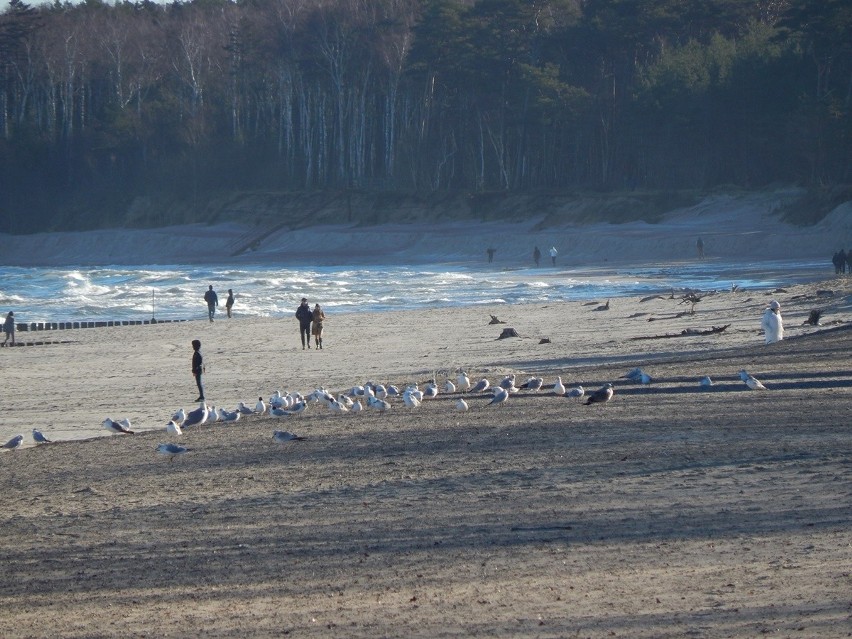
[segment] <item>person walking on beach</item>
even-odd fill
[[[199,402],[205,400],[202,378],[202,375],[204,371],[203,358],[201,352],[200,353],[201,344],[200,340],[196,339],[192,341],[193,354],[192,359],[192,373],[195,378],[199,393],[198,398],[194,401]]]
[[[228,297],[226,301],[226,307],[227,317],[230,318],[232,317],[232,308],[234,304],[234,295],[232,289],[228,289]]]
[[[704,258],[704,245],[703,241],[701,237],[700,236],[697,240],[696,245],[698,258],[700,259]]]
[[[533,258],[536,266],[538,267],[540,264],[541,254],[540,250],[538,246],[535,246],[533,254]]]
[[[496,250],[492,246],[487,249],[488,262],[491,263],[493,262],[494,254]]]
[[[765,334],[765,342],[768,344],[783,340],[784,333],[782,317],[780,311],[780,304],[773,299],[765,310],[761,322],[761,326]]]
[[[3,331],[5,334],[5,339],[2,346],[6,346],[9,339],[11,336],[11,346],[15,346],[15,320],[13,311],[9,311],[5,319],[3,326]]]
[[[553,247],[550,248],[549,253],[550,256],[552,261],[552,265],[555,266],[555,262],[558,252],[554,245]]]
[[[307,298],[302,297],[300,305],[296,311],[295,316],[299,320],[300,328],[300,334],[303,350],[307,347],[309,349],[311,348],[310,343],[310,326],[313,319],[313,314],[308,304]]]
[[[316,349],[323,349],[322,343],[323,323],[325,318],[325,314],[317,302],[312,312],[312,331],[315,341]]]
[[[208,308],[209,321],[212,323],[214,319],[215,312],[218,305],[218,297],[216,293],[213,288],[213,285],[209,285],[209,289],[204,293],[204,298],[207,304]]]

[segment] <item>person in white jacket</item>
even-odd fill
[[[761,326],[765,333],[765,340],[767,344],[773,343],[782,340],[784,335],[783,322],[780,310],[780,305],[777,301],[773,300],[764,312],[761,322]]]

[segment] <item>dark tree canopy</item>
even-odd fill
[[[190,200],[210,191],[287,191],[522,192],[585,189],[706,189],[723,184],[754,188],[777,182],[814,186],[849,183],[852,164],[852,16],[846,0],[475,0],[220,0],[54,3],[36,6],[13,0],[0,18],[0,232],[121,225],[123,212],[137,198],[176,197]],[[170,223],[168,212],[150,223]]]

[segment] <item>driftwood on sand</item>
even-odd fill
[[[710,329],[702,330],[688,328],[678,333],[672,333],[659,335],[631,337],[630,340],[643,340],[660,339],[680,337],[686,337],[708,335],[723,333],[730,325],[730,324],[717,327],[711,327]]]
[[[498,324],[504,324],[507,322],[499,320],[496,315],[490,315],[491,319],[489,323],[489,325]]]
[[[504,328],[500,335],[497,339],[503,339],[511,337],[521,337],[514,328]]]

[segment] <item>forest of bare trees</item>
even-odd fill
[[[120,225],[122,212],[137,196],[193,198],[212,191],[336,191],[348,189],[414,192],[460,192],[656,189],[707,189],[726,184],[755,189],[773,183],[794,183],[816,188],[849,182],[852,163],[852,14],[847,0],[250,0],[196,0],[170,3],[91,0],[34,5],[14,0],[0,18],[0,232]]]

